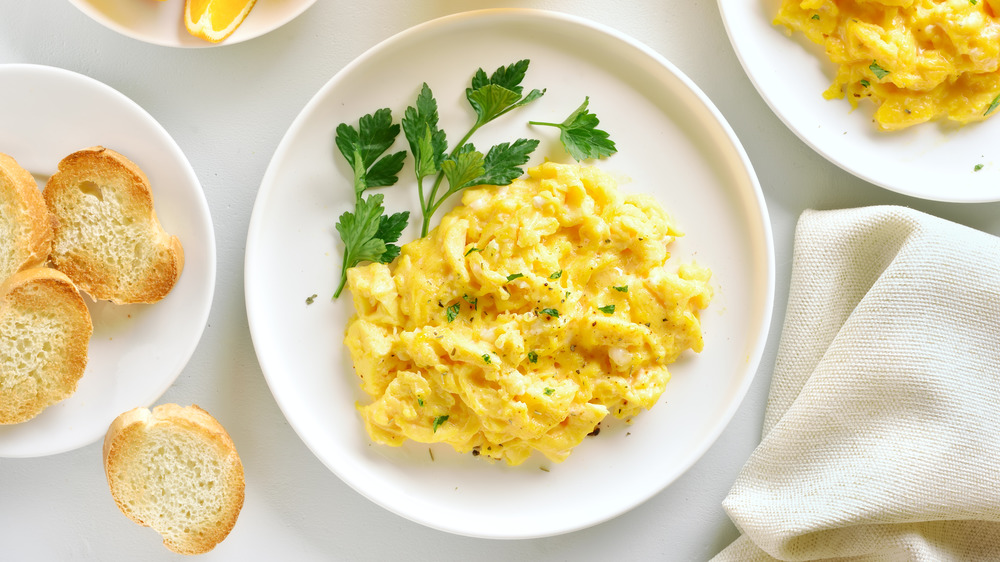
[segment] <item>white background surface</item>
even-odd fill
[[[189,365],[159,402],[199,403],[228,427],[246,467],[247,500],[233,534],[203,559],[286,560],[600,560],[614,557],[644,560],[707,560],[738,535],[719,505],[741,467],[757,443],[786,300],[795,220],[804,208],[829,209],[888,203],[905,205],[1000,235],[1000,204],[939,204],[901,196],[858,180],[816,155],[783,126],[757,94],[732,52],[714,0],[631,0],[610,6],[606,0],[481,1],[477,0],[369,0],[365,2],[320,1],[299,18],[272,33],[244,43],[211,49],[181,50],[144,44],[117,34],[94,22],[65,0],[34,2],[0,0],[0,62],[26,62],[59,66],[94,77],[133,98],[166,128],[189,158],[204,187],[215,224],[218,253],[217,289],[207,329]],[[716,104],[742,140],[755,167],[769,205],[777,259],[777,295],[768,349],[747,399],[715,445],[679,480],[643,505],[605,524],[562,536],[524,541],[495,541],[465,538],[424,528],[372,504],[335,477],[306,448],[282,417],[260,372],[250,340],[243,299],[243,251],[251,209],[263,172],[283,133],[307,101],[337,71],[368,48],[399,31],[437,16],[471,9],[503,6],[544,8],[569,12],[605,23],[651,46],[684,71]],[[0,558],[7,560],[166,560],[179,558],[163,548],[156,532],[136,526],[119,512],[109,495],[101,463],[101,444],[46,458],[0,460]]]

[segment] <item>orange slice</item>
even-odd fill
[[[188,32],[195,36],[214,43],[224,40],[236,30],[253,7],[256,0],[185,0],[184,20]]]

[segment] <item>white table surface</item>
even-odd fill
[[[0,63],[35,63],[61,67],[96,78],[135,100],[166,128],[189,158],[203,186],[214,221],[218,255],[217,284],[211,314],[200,345],[176,382],[158,402],[199,403],[227,427],[245,464],[247,485],[245,505],[231,536],[203,558],[222,560],[598,560],[622,558],[641,560],[708,560],[738,535],[720,504],[746,459],[757,444],[787,296],[795,220],[805,208],[833,209],[876,204],[904,205],[1000,235],[1000,204],[945,204],[903,197],[852,177],[810,150],[775,117],[746,77],[730,45],[715,0],[629,0],[613,3],[603,0],[368,0],[360,2],[321,0],[300,17],[276,31],[248,42],[218,48],[190,50],[152,46],[120,35],[94,22],[66,0],[0,0]],[[410,522],[366,500],[324,467],[301,442],[276,406],[255,357],[244,308],[243,273],[245,240],[255,195],[268,161],[289,124],[309,99],[336,72],[373,45],[413,25],[451,13],[489,7],[533,7],[562,11],[600,21],[652,47],[680,68],[712,99],[742,140],[762,185],[772,222],[777,268],[775,309],[767,348],[751,389],[732,422],[710,450],[680,479],[639,507],[609,522],[570,534],[534,540],[496,541],[454,536]],[[180,558],[164,549],[156,532],[133,524],[116,508],[107,490],[99,441],[72,452],[36,459],[0,459],[0,560],[162,560]]]

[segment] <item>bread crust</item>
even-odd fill
[[[244,502],[245,484],[243,467],[232,440],[222,425],[206,411],[196,405],[182,407],[176,404],[164,404],[152,409],[136,408],[122,414],[112,422],[106,434],[102,452],[105,471],[113,499],[123,513],[139,525],[151,527],[163,536],[164,545],[172,551],[183,554],[198,554],[210,551],[232,531]],[[208,520],[180,521],[169,518],[143,516],[143,512],[155,511],[158,506],[148,507],[162,498],[145,492],[148,481],[143,481],[142,486],[135,485],[136,479],[143,479],[150,467],[144,464],[144,450],[157,445],[153,434],[156,430],[170,433],[172,443],[191,443],[184,438],[195,439],[213,453],[210,461],[218,462],[221,467],[218,485],[223,487],[219,511]],[[177,456],[160,458],[161,463],[170,466],[157,466],[157,470],[187,470],[179,457],[195,454],[188,450],[178,449]],[[174,489],[166,490],[171,497],[192,493],[191,489]],[[181,526],[190,525],[190,532],[170,532],[168,528]]]
[[[43,190],[44,200],[53,219],[54,240],[51,257],[54,266],[65,273],[85,292],[96,299],[122,304],[157,302],[166,296],[177,282],[183,270],[184,254],[180,240],[164,230],[157,217],[148,178],[136,164],[118,152],[98,145],[69,154],[59,163],[58,172],[51,177]]]
[[[0,285],[0,424],[14,424],[30,420],[48,407],[73,394],[86,368],[89,343],[93,328],[88,308],[71,280],[61,272],[45,267],[36,267],[17,272]],[[12,328],[16,325],[28,324],[28,330]]]
[[[11,155],[0,153],[0,283],[16,272],[28,268],[43,265],[50,254],[53,237],[53,229],[43,196],[30,172],[21,167]]]

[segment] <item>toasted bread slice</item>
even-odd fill
[[[184,258],[181,242],[162,228],[155,213],[149,181],[141,169],[121,154],[102,147],[93,147],[70,154],[59,163],[58,172],[49,179],[43,191],[44,199],[54,220],[54,241],[51,259],[54,267],[67,274],[80,289],[96,299],[107,300],[120,304],[157,302],[168,294],[182,273]]]
[[[71,395],[76,389],[86,367],[89,342],[93,329],[89,312],[80,294],[67,276],[53,269],[42,267],[23,270],[11,276],[0,287],[0,424],[14,424],[29,420],[51,405]]]
[[[50,253],[53,234],[50,220],[43,197],[32,175],[18,164],[11,156],[0,153],[0,283],[19,270],[44,264]]]
[[[105,438],[103,452],[105,471],[113,499],[124,514],[140,525],[151,527],[163,536],[164,546],[180,554],[197,554],[210,551],[230,533],[243,506],[245,485],[243,467],[232,440],[218,421],[198,406],[181,407],[175,404],[164,404],[153,409],[137,408],[121,414],[110,426]]]

